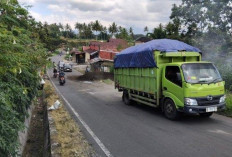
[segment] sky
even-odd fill
[[[169,22],[169,17],[171,14],[171,9],[173,4],[180,4],[182,0],[18,0],[21,5],[25,6],[29,5],[33,6],[29,10],[30,14],[38,21],[45,22],[45,21],[50,24],[53,23],[60,23],[64,24],[69,23],[73,29],[76,22],[83,23],[88,23],[91,21],[100,20],[101,24],[107,27],[114,22],[119,26],[119,25],[126,28],[132,27],[135,34],[143,34],[144,27],[148,26],[150,32],[161,23],[165,25]]]

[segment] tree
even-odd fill
[[[181,35],[181,27],[180,20],[177,18],[174,19],[167,24],[165,28],[166,33],[166,37],[172,39],[182,40],[180,33]]]
[[[230,0],[210,0],[198,1],[182,0],[182,4],[178,6],[177,5],[173,5],[171,14],[170,19],[174,21],[175,19],[179,19],[179,23],[181,32],[181,39],[199,48],[203,53],[203,59],[205,59],[214,62],[222,75],[223,79],[227,82],[226,87],[228,90],[232,90],[231,79],[231,75],[228,74],[231,73],[231,65],[226,62],[230,63],[230,60],[228,61],[229,52],[232,52],[232,40],[231,36],[232,30],[232,5]]]
[[[60,22],[58,25],[60,32],[64,31],[64,28],[62,24]]]
[[[66,38],[75,38],[76,36],[71,27],[68,23],[64,26],[63,36]]]
[[[47,26],[48,30],[50,36],[54,38],[59,38],[61,35],[61,33],[59,25],[58,26],[55,22],[54,24],[51,24]]]
[[[133,41],[134,37],[133,28],[131,26],[129,29],[130,36]]]
[[[97,39],[97,32],[102,30],[102,26],[100,22],[97,20],[96,21],[92,23],[92,31],[93,29],[96,33],[96,41]]]
[[[115,22],[113,22],[112,25],[109,26],[108,30],[112,35],[113,36],[116,32],[117,34],[118,30],[117,26]]]
[[[191,39],[191,42],[196,45],[203,48],[204,51],[208,48],[203,45],[205,43],[203,42],[197,42],[200,38],[202,39],[203,35],[205,40],[206,36],[211,37],[208,35],[205,36],[208,33],[211,34],[212,30],[220,34],[224,34],[221,36],[216,36],[220,38],[219,39],[214,41],[216,43],[211,43],[214,45],[219,45],[217,46],[222,48],[218,49],[217,48],[217,52],[221,51],[226,52],[228,53],[230,48],[231,42],[231,30],[232,15],[231,8],[231,3],[229,0],[219,1],[214,0],[210,1],[211,0],[201,1],[203,2],[196,1],[182,0],[182,4],[178,6],[177,5],[173,5],[172,9],[172,13],[170,17],[172,19],[180,19],[180,23],[185,32],[187,32],[183,34],[186,35],[187,39]],[[222,42],[218,43],[216,41],[220,41]]]
[[[103,40],[106,40],[108,37],[107,32],[107,28],[104,26],[103,26],[100,36]]]
[[[147,35],[149,30],[147,26],[144,27],[144,32],[146,33],[146,37]]]
[[[166,31],[162,24],[160,23],[158,27],[156,29],[155,27],[153,33],[152,37],[155,39],[159,39],[166,38]]]
[[[85,39],[90,39],[93,35],[92,28],[91,24],[86,25],[84,22],[83,27],[83,33],[85,37]]]
[[[79,39],[81,39],[81,35],[83,30],[83,24],[77,22],[75,25],[75,27],[78,31]]]
[[[119,32],[116,36],[118,38],[126,40],[129,40],[130,37],[128,32],[126,28],[120,27],[120,31]]]

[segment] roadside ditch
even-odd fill
[[[96,156],[93,149],[85,138],[79,127],[75,121],[70,115],[66,109],[63,102],[48,79],[47,78],[44,88],[44,95],[39,99],[39,103],[35,107],[33,111],[29,129],[26,144],[23,153],[22,157],[42,157],[40,156],[48,157],[52,156],[53,157],[89,157]],[[56,109],[47,111],[58,99],[61,105]]]

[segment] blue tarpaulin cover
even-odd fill
[[[150,67],[157,67],[153,56],[153,52],[156,50],[163,52],[176,52],[180,51],[197,52],[201,52],[198,48],[191,46],[183,42],[177,40],[165,39],[156,39],[158,40],[153,40],[146,43],[130,47],[117,54],[115,59],[114,62],[114,67],[117,68],[129,68],[129,67],[133,68],[137,67],[141,68]]]

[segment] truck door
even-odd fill
[[[182,78],[180,70],[181,69],[177,66],[166,66],[165,70],[163,74],[163,78],[162,87],[163,95],[166,97],[170,97],[175,103],[175,105],[180,107],[181,106],[183,107],[184,103],[183,105],[184,97],[184,93],[182,85]]]

